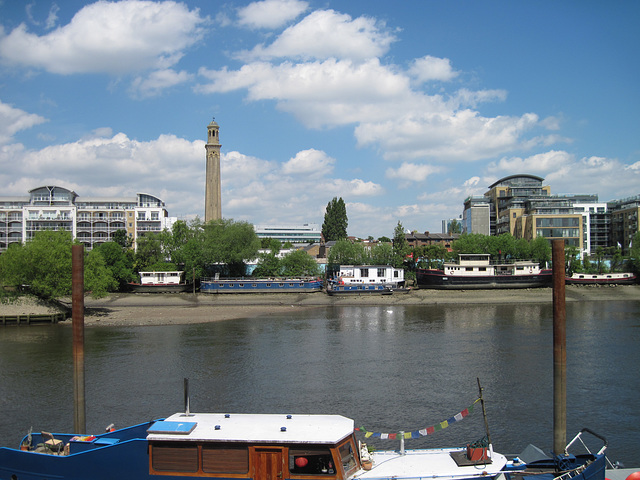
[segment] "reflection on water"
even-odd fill
[[[338,413],[354,418],[357,424],[375,431],[413,430],[437,424],[471,404],[478,395],[476,379],[481,379],[487,403],[491,435],[497,450],[517,454],[530,442],[548,451],[552,443],[552,305],[518,305],[467,305],[387,307],[330,307],[278,316],[194,325],[146,327],[103,327],[85,329],[87,426],[90,433],[100,432],[110,422],[122,426],[168,415],[182,409],[182,378],[191,378],[191,410],[204,411],[272,413]],[[568,437],[586,426],[608,437],[611,457],[635,466],[640,445],[640,414],[637,407],[640,382],[637,370],[640,363],[640,302],[584,302],[567,305],[567,373]],[[25,326],[0,328],[0,408],[6,421],[0,423],[0,445],[16,446],[29,427],[62,432],[73,429],[73,388],[70,326]],[[479,407],[469,418],[429,437],[409,442],[409,447],[459,445],[481,438],[485,432]]]

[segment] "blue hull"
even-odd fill
[[[305,293],[322,291],[323,284],[322,280],[316,279],[260,279],[245,278],[241,279],[201,280],[199,292],[213,294],[238,293]]]
[[[386,295],[394,293],[391,288],[387,286],[379,284],[352,284],[348,285],[332,284],[327,289],[327,293],[330,295],[365,294],[379,294]]]
[[[55,435],[55,437],[70,445],[70,454],[63,456],[4,448],[0,448],[0,480],[52,480],[56,479],[73,480],[84,480],[143,479],[150,478],[148,461],[146,431],[154,422],[150,422],[98,436],[93,442],[77,442],[70,440],[75,435]],[[39,434],[33,434],[34,444],[43,442]],[[162,478],[183,478],[171,476]]]

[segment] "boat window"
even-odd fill
[[[195,445],[169,444],[167,445],[154,445],[152,448],[152,466],[153,470],[163,472],[198,472],[198,447]]]
[[[335,475],[336,471],[333,462],[330,449],[324,446],[309,446],[309,448],[300,449],[294,448],[289,448],[289,469],[291,473],[305,475]]]
[[[232,447],[231,448],[227,445],[222,446],[210,445],[204,445],[202,449],[202,468],[205,473],[247,473],[249,469],[249,458],[248,447],[244,446]]]
[[[353,445],[351,439],[340,446],[339,449],[342,465],[345,477],[350,475],[357,468],[357,464],[353,449]]]

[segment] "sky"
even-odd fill
[[[0,196],[25,196],[34,188],[52,184],[73,190],[81,197],[131,197],[140,191],[163,199],[169,214],[187,221],[204,215],[206,127],[214,117],[220,128],[223,218],[259,224],[293,225],[323,222],[325,208],[334,196],[343,198],[347,208],[349,236],[391,237],[399,221],[406,230],[441,232],[441,220],[460,217],[466,197],[484,194],[492,183],[510,174],[540,175],[554,194],[597,194],[602,202],[640,194],[640,2],[577,0],[554,1],[410,0],[395,2],[372,0],[156,1],[0,0]]]

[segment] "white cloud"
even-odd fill
[[[384,152],[384,157],[391,160],[399,158],[426,159],[439,162],[456,161],[475,161],[493,157],[501,153],[522,147],[521,139],[525,133],[536,125],[537,116],[528,113],[520,117],[484,117],[474,110],[461,110],[432,113],[412,114],[382,122],[358,125],[354,131],[360,146],[379,144]]]
[[[375,196],[380,195],[385,192],[382,186],[373,182],[359,179],[348,180],[338,179],[334,179],[329,182],[325,182],[319,186],[319,191],[324,191],[333,196],[339,195],[340,196],[350,198],[354,196]]]
[[[2,145],[13,141],[13,137],[16,133],[47,121],[44,117],[35,114],[31,114],[0,101],[0,145]]]
[[[538,174],[551,171],[555,168],[559,168],[570,163],[575,161],[572,155],[565,151],[550,151],[545,153],[536,154],[526,158],[517,157],[503,158],[496,163],[492,161],[488,166],[488,170],[492,172],[526,172]]]
[[[392,179],[398,179],[407,182],[422,182],[427,179],[427,177],[433,173],[441,171],[441,168],[426,164],[418,164],[406,162],[403,162],[401,166],[397,169],[389,168],[386,172],[386,177]]]
[[[155,70],[144,77],[136,77],[132,82],[130,90],[134,97],[144,98],[156,96],[160,94],[168,88],[185,83],[191,80],[194,76],[184,71],[178,72],[172,69]]]
[[[453,70],[449,59],[435,57],[428,55],[425,56],[414,60],[413,61],[408,71],[411,76],[415,78],[417,82],[422,83],[433,81],[449,81],[456,77],[459,73]]]
[[[313,12],[298,23],[288,28],[268,46],[259,45],[249,52],[242,52],[237,56],[246,60],[278,58],[314,59],[343,58],[362,60],[381,56],[387,52],[391,43],[395,41],[395,37],[386,30],[383,24],[370,17],[363,16],[353,19],[349,15],[340,13],[333,10],[319,10]]]
[[[59,185],[74,190],[81,196],[132,196],[139,192],[148,192],[158,196],[166,203],[169,214],[190,218],[203,215],[205,163],[204,141],[190,141],[171,135],[161,135],[151,141],[137,141],[122,133],[112,134],[110,127],[100,127],[75,142],[53,145],[37,150],[26,150],[20,144],[10,144],[0,149],[0,183],[5,184],[4,195],[26,195],[30,189],[46,184]],[[384,193],[382,186],[364,178],[336,178],[330,174],[335,160],[319,150],[309,149],[300,152],[285,162],[268,161],[233,151],[221,155],[223,217],[257,223],[293,223],[322,222],[322,207],[334,196],[341,196],[348,202],[360,198],[375,197]]]
[[[59,27],[47,34],[40,36],[28,32],[25,24],[21,24],[8,34],[0,38],[0,58],[6,63],[43,69],[56,74],[95,73],[122,74],[147,70],[167,68],[175,64],[182,56],[185,50],[200,40],[203,35],[203,27],[209,20],[200,16],[198,9],[190,10],[183,3],[127,0],[119,2],[97,2],[86,6],[76,13],[69,24]]]
[[[50,8],[48,16],[45,22],[45,28],[50,30],[51,29],[55,27],[57,22],[58,18],[57,14],[59,10],[59,7],[54,2]]]
[[[544,184],[550,186],[552,194],[597,194],[600,200],[605,201],[639,194],[640,176],[640,171],[632,165],[624,165],[619,160],[597,156],[585,157],[577,160],[575,155],[569,152],[552,150],[524,158],[519,157],[503,158],[497,162],[490,163],[487,167],[487,171],[499,178],[516,173],[530,173],[544,178]]]
[[[327,59],[329,60],[295,64],[288,62],[273,66],[265,62],[257,62],[245,65],[238,71],[221,70],[217,71],[201,69],[199,74],[212,82],[197,88],[204,93],[217,93],[247,88],[250,101],[275,100],[279,109],[291,113],[308,127],[317,128],[355,123],[367,120],[383,119],[398,115],[401,110],[417,103],[426,107],[430,100],[409,99],[409,82],[406,76],[398,75],[380,64],[378,58],[361,63],[345,60]]]
[[[265,28],[272,29],[280,27],[294,19],[308,9],[308,2],[297,0],[265,0],[263,1],[253,2],[246,6],[238,9],[238,24],[252,28]]]
[[[223,93],[246,89],[248,101],[274,101],[279,110],[290,113],[308,128],[329,128],[353,124],[355,137],[359,147],[378,147],[387,160],[404,159],[429,162],[474,161],[491,158],[518,149],[530,149],[539,145],[547,145],[559,139],[550,136],[526,137],[535,127],[541,126],[537,115],[528,113],[518,116],[485,117],[475,110],[480,103],[505,101],[507,94],[504,90],[471,90],[464,88],[447,95],[431,95],[412,87],[412,78],[423,83],[432,80],[448,81],[457,76],[449,61],[427,55],[415,60],[407,71],[381,61],[395,38],[384,25],[368,17],[355,18],[330,10],[314,11],[298,23],[288,28],[269,45],[258,45],[250,54],[244,52],[245,58],[261,58],[266,61],[248,62],[235,71],[225,67],[218,70],[200,69],[199,74],[204,80],[195,90],[202,93]],[[265,60],[284,59],[276,64]]]
[[[325,175],[332,172],[335,159],[328,156],[325,152],[313,149],[309,149],[296,153],[298,154],[282,165],[282,172],[286,175]]]

